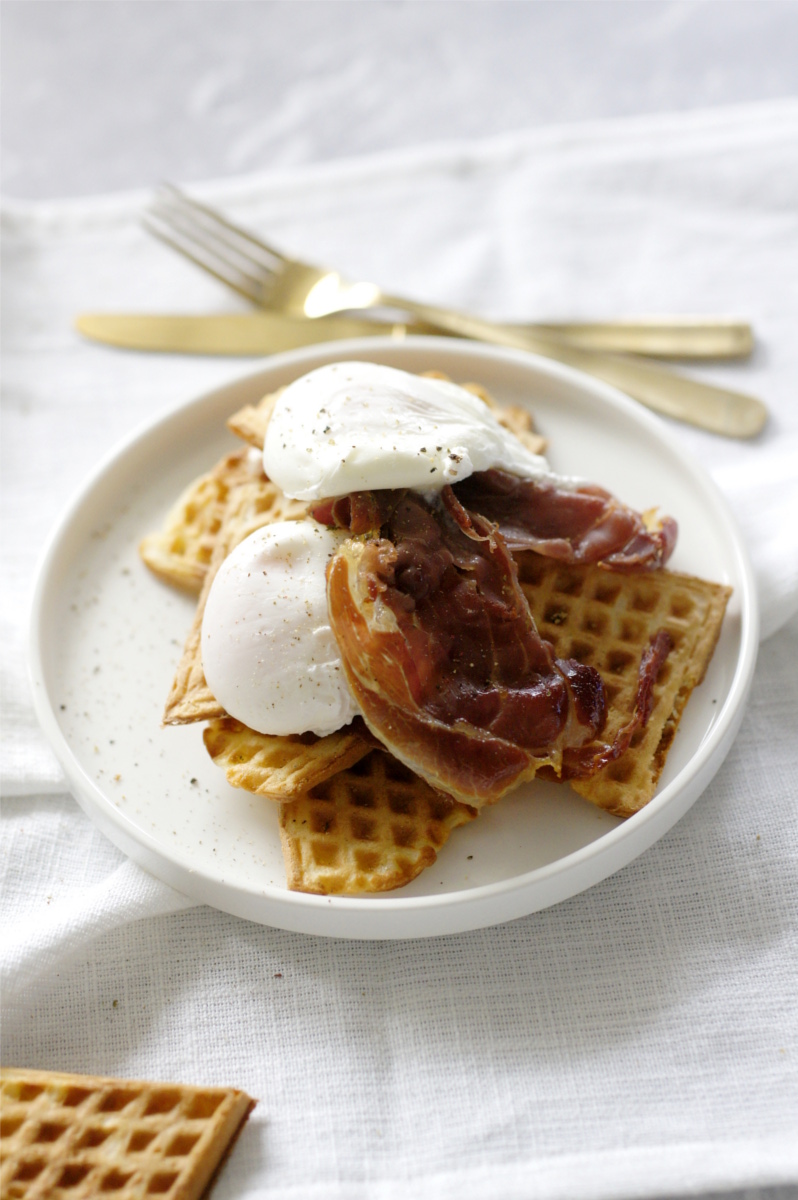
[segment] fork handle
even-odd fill
[[[529,327],[506,327],[468,315],[384,296],[381,303],[403,307],[422,321],[459,336],[537,353],[593,375],[613,385],[648,407],[666,415],[722,435],[740,438],[751,437],[760,432],[767,418],[767,410],[761,401],[749,395],[703,383],[646,360],[581,348],[550,332],[540,332]]]

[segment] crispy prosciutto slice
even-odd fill
[[[677,535],[676,522],[668,516],[658,522],[627,507],[602,488],[589,484],[570,484],[549,479],[525,479],[497,469],[474,474],[453,486],[453,490],[461,504],[470,512],[477,512],[498,526],[510,551],[533,550],[543,555],[571,563],[599,563],[612,570],[629,572],[655,569],[664,565],[674,549]]]
[[[475,806],[491,803],[545,766],[563,778],[589,775],[624,751],[635,729],[647,718],[651,687],[670,645],[667,637],[656,638],[641,666],[637,711],[610,746],[599,741],[606,719],[606,700],[600,675],[592,668],[571,660],[556,660],[552,647],[539,636],[504,538],[491,520],[467,511],[448,488],[430,504],[414,492],[362,493],[348,499],[348,523],[380,522],[371,535],[347,540],[328,567],[328,611],[350,685],[370,730],[398,757],[436,788]]]
[[[579,564],[599,564],[614,571],[635,572],[658,569],[668,561],[677,541],[677,524],[670,516],[656,520],[653,515],[636,512],[596,485],[541,479],[525,479],[498,469],[475,473],[457,484],[443,489],[442,498],[450,504],[453,496],[472,517],[476,514],[497,525],[510,552],[530,550],[561,561]],[[403,493],[394,491],[359,492],[315,503],[310,510],[317,521],[359,534],[378,527]]]

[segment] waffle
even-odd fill
[[[263,469],[256,457],[247,450],[240,450],[225,457],[210,471],[192,482],[179,497],[165,519],[162,528],[145,537],[139,547],[141,557],[150,570],[169,583],[195,593],[200,591],[215,547],[231,490],[261,474]]]
[[[246,405],[230,417],[227,422],[228,429],[253,447],[263,450],[266,428],[276,401],[286,388],[281,388],[264,396],[257,405]]]
[[[207,1088],[12,1069],[0,1070],[2,1113],[0,1120],[0,1196],[5,1200],[88,1200],[100,1195],[125,1200],[157,1196],[172,1200],[194,1200],[202,1195],[256,1102],[235,1089]]]
[[[533,419],[527,410],[518,406],[499,406],[483,386],[473,383],[461,385],[468,391],[482,399],[492,410],[499,423],[515,434],[533,454],[542,454],[545,450],[547,441],[535,432]],[[232,416],[227,423],[229,429],[253,447],[262,449],[267,425],[276,401],[284,389],[266,395],[257,405],[246,405]],[[450,381],[448,376],[441,372],[430,371],[422,373],[426,377]]]
[[[452,830],[476,818],[478,810],[436,792],[386,752],[377,748],[359,761],[280,808],[280,832],[289,889],[318,894],[351,894],[380,892],[404,886],[433,863]]]
[[[260,470],[258,474],[239,479],[229,489],[225,506],[217,528],[212,556],[206,568],[196,612],[168,697],[163,718],[165,724],[180,724],[223,717],[227,715],[208,688],[203,671],[201,657],[201,628],[206,599],[216,572],[226,556],[251,533],[265,525],[288,519],[299,519],[306,514],[307,509],[304,503],[288,499]]]
[[[276,736],[257,733],[229,716],[209,723],[203,734],[203,740],[210,757],[225,772],[228,782],[233,786],[280,801],[289,800],[324,782],[333,775],[351,766],[366,755],[374,743],[359,722],[321,738],[312,734],[293,736]]]
[[[553,644],[558,657],[573,658],[596,667],[604,680],[610,713],[603,737],[610,742],[634,711],[640,658],[652,635],[663,628],[671,635],[673,647],[655,682],[653,710],[646,726],[635,734],[630,747],[619,759],[588,780],[570,782],[582,797],[618,816],[630,816],[646,804],[653,795],[683,711],[692,690],[702,681],[716,644],[731,588],[665,570],[633,575],[614,573],[598,567],[566,566],[528,551],[517,556],[520,580],[541,635]]]

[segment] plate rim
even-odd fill
[[[223,910],[275,927],[339,937],[390,938],[460,932],[497,923],[493,918],[477,921],[467,918],[467,910],[484,903],[501,907],[502,900],[520,896],[560,876],[567,880],[584,868],[591,877],[584,884],[565,888],[560,896],[539,905],[509,905],[518,909],[497,921],[514,918],[556,904],[587,889],[633,861],[671,828],[696,800],[724,760],[742,719],[757,659],[759,620],[756,584],[750,557],[730,507],[707,471],[660,418],[612,386],[565,365],[528,352],[444,337],[410,336],[402,339],[377,337],[316,344],[270,356],[204,393],[177,400],[158,416],[142,421],[106,452],[71,497],[45,541],[35,571],[28,630],[27,661],[36,716],[71,785],[78,803],[114,844],[146,870],[162,879],[177,872],[191,897],[201,886],[207,895],[196,903],[208,903],[207,891],[232,890],[243,898],[244,904],[217,904]],[[144,440],[193,409],[210,406],[232,390],[280,370],[328,360],[374,359],[397,350],[436,350],[468,359],[488,359],[529,368],[597,398],[639,425],[676,455],[707,498],[730,536],[739,576],[740,647],[728,693],[713,725],[688,763],[643,809],[587,845],[523,874],[438,895],[404,896],[399,889],[377,903],[370,896],[330,896],[302,893],[267,885],[256,899],[299,914],[340,914],[343,919],[366,913],[363,928],[344,933],[334,928],[308,929],[306,921],[277,920],[242,912],[256,897],[250,888],[238,888],[192,865],[177,849],[170,852],[109,802],[99,785],[87,774],[61,729],[46,686],[41,624],[49,579],[62,542],[74,520],[109,470]],[[443,922],[446,927],[409,933],[397,931],[403,915],[432,911],[444,913],[461,910],[466,922]],[[149,867],[153,857],[166,869],[159,872]],[[134,846],[140,847],[149,861],[141,863]],[[626,842],[637,842],[630,855],[624,852]],[[595,870],[599,860],[606,860],[606,869]]]

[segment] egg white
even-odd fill
[[[204,612],[201,639],[203,669],[210,691],[230,715],[260,733],[277,735],[311,733],[326,735],[349,723],[358,710],[349,688],[327,613],[326,565],[346,535],[309,520],[279,522],[259,529],[239,544],[222,564],[212,584]]]
[[[305,500],[325,499],[360,490],[404,488],[432,491],[494,466],[531,479],[548,474],[547,460],[530,452],[512,433],[500,425],[486,404],[472,393],[447,381],[419,376],[378,364],[347,361],[318,368],[289,385],[276,401],[266,432],[263,455],[265,473],[290,497]]]

